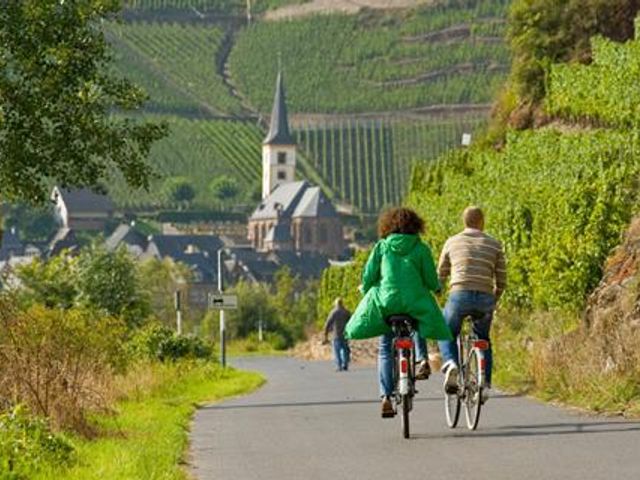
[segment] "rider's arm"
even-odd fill
[[[423,282],[425,286],[428,290],[436,292],[440,290],[441,286],[436,273],[436,269],[431,250],[427,244],[423,244],[425,245],[423,257],[422,262],[422,275]]]
[[[444,246],[441,252],[438,265],[438,276],[441,284],[444,285],[450,275],[451,271],[451,263],[448,245],[448,240]]]
[[[507,283],[507,277],[506,264],[504,252],[501,247],[496,258],[495,273],[495,288],[494,292],[495,294],[496,300],[500,298],[506,287]]]
[[[381,261],[380,242],[378,242],[370,254],[363,272],[362,285],[363,293],[365,293],[373,286],[379,282],[380,278],[380,265]]]

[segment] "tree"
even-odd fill
[[[44,202],[51,181],[64,186],[95,186],[118,171],[133,188],[148,188],[151,174],[146,158],[153,142],[166,134],[166,126],[134,120],[117,113],[139,108],[148,96],[142,90],[123,78],[117,76],[110,67],[111,54],[100,23],[114,18],[121,6],[120,0],[5,0],[0,11],[0,195],[5,200],[26,200],[30,202]]]
[[[188,205],[195,197],[195,190],[188,178],[184,177],[172,177],[165,180],[163,187],[163,193],[167,201]]]
[[[223,203],[231,201],[237,197],[240,192],[240,187],[236,179],[225,175],[223,175],[214,179],[210,184],[210,191],[214,198]]]
[[[4,220],[5,229],[15,227],[23,240],[28,241],[44,241],[48,239],[56,227],[56,221],[54,217],[53,210],[50,206],[45,208],[34,208],[21,202],[20,204],[12,205]]]

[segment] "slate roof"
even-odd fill
[[[327,256],[316,254],[297,254],[293,252],[275,252],[265,253],[257,252],[250,248],[229,248],[226,251],[233,261],[239,268],[242,273],[241,277],[256,282],[271,282],[278,270],[285,266],[289,267],[293,274],[305,279],[314,278],[319,278],[323,270],[329,266],[329,261]]]
[[[282,75],[280,71],[277,78],[276,88],[270,123],[270,129],[263,143],[266,145],[296,145],[292,137],[289,130],[285,93]]]
[[[70,214],[79,213],[109,213],[113,212],[115,208],[113,203],[109,197],[103,194],[97,193],[87,188],[81,189],[66,189],[55,187],[52,198],[55,200],[55,195],[59,194],[67,209]]]
[[[306,181],[297,181],[278,185],[269,196],[265,198],[251,215],[250,220],[255,220],[285,218],[293,219],[303,217],[322,218],[331,217],[336,217],[337,213],[332,203],[319,187],[312,186]]]
[[[138,231],[131,225],[125,224],[120,224],[114,231],[105,241],[105,247],[110,251],[116,250],[122,243],[130,247],[137,247],[142,251],[146,250],[148,243],[148,237]]]

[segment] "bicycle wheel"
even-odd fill
[[[410,438],[410,428],[409,415],[411,408],[411,400],[409,395],[402,395],[401,398],[402,422],[402,429],[404,438]]]
[[[445,411],[447,424],[449,428],[456,428],[459,418],[461,405],[461,400],[458,393],[449,394],[445,392]]]
[[[476,349],[471,349],[467,363],[465,366],[466,372],[465,376],[466,384],[466,394],[464,400],[464,404],[467,427],[471,430],[476,430],[480,418],[482,387],[480,384],[480,374],[481,370],[480,361],[480,355]]]

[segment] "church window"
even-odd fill
[[[278,152],[277,155],[277,163],[281,165],[286,164],[286,152]]]
[[[284,171],[279,171],[278,170],[277,175],[278,180],[286,180],[286,172]]]

